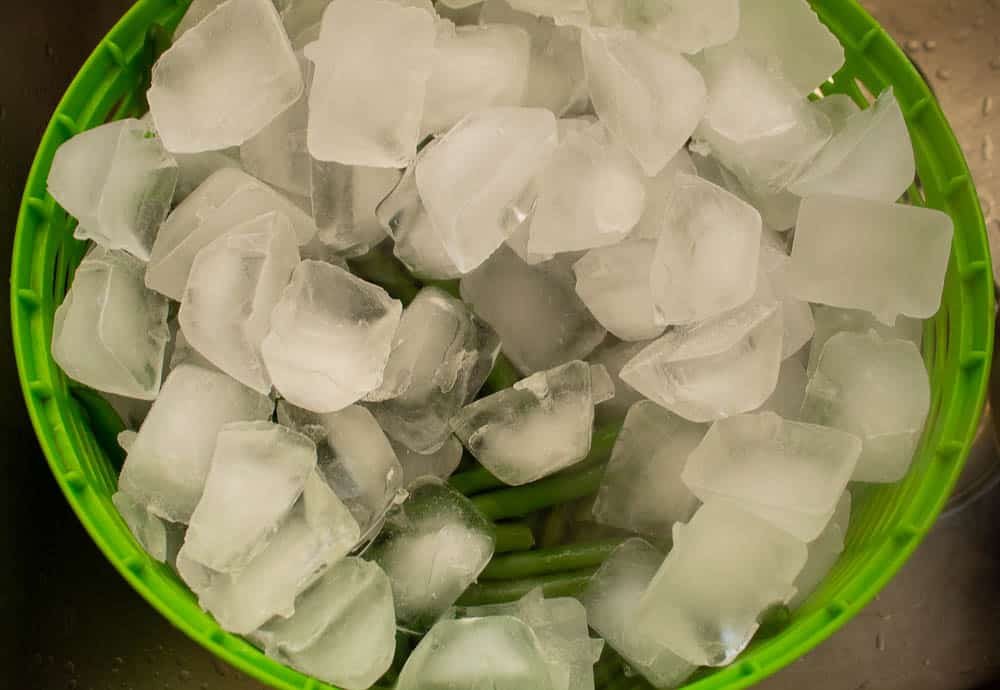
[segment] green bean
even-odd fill
[[[517,600],[536,587],[541,587],[546,597],[558,597],[575,596],[584,588],[596,569],[590,568],[539,577],[513,580],[491,581],[471,585],[457,602],[458,606],[477,606],[508,602]]]
[[[534,536],[530,528],[521,524],[514,523],[512,524],[499,524],[495,525],[495,534],[496,538],[495,553],[503,553],[519,551],[526,551],[534,546]]]
[[[447,482],[455,489],[466,496],[470,496],[485,490],[503,486],[503,483],[487,470],[481,466],[452,475]]]
[[[596,493],[604,474],[604,465],[599,465],[571,473],[556,475],[527,485],[480,494],[471,499],[473,503],[488,519],[495,520],[522,516],[540,509],[572,501]]]
[[[508,580],[545,575],[600,566],[612,551],[623,542],[620,538],[590,543],[574,544],[545,549],[494,557],[480,576],[481,580]]]

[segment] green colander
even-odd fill
[[[867,95],[893,85],[912,135],[921,185],[910,190],[910,201],[943,210],[955,220],[955,236],[940,313],[925,327],[924,354],[931,375],[932,401],[927,426],[910,472],[902,482],[859,490],[844,555],[822,585],[776,634],[758,641],[730,667],[702,673],[687,687],[700,690],[744,688],[800,657],[855,615],[892,577],[926,533],[947,498],[971,445],[984,402],[993,338],[993,285],[987,238],[975,188],[961,150],[929,88],[894,42],[854,0],[812,0],[815,10],[846,47],[847,64],[823,91],[845,93],[867,106]],[[132,586],[169,620],[220,658],[276,688],[305,690],[330,687],[270,660],[243,639],[222,631],[170,569],[150,559],[132,537],[110,501],[122,457],[113,440],[121,424],[94,393],[66,379],[48,352],[54,313],[86,248],[72,237],[73,222],[46,192],[46,180],[56,148],[71,136],[109,120],[143,113],[150,68],[190,0],[140,0],[99,45],[65,94],[44,135],[27,182],[17,226],[11,272],[12,328],[18,369],[30,416],[55,478],[93,540]],[[620,676],[608,685],[625,688],[639,685]]]

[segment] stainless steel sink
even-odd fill
[[[0,553],[0,687],[93,690],[146,690],[175,689],[250,690],[264,687],[218,661],[171,626],[126,584],[97,551],[63,500],[38,449],[21,400],[7,334],[0,341],[7,350],[0,393],[5,412],[0,424],[6,456],[1,504],[5,510]],[[1000,491],[989,479],[997,477],[997,458],[990,425],[986,425],[954,502],[915,555],[875,602],[815,651],[760,686],[769,690],[969,690],[1000,679]],[[972,166],[990,222],[991,242],[1000,251],[1000,100],[1000,0],[871,0],[867,4],[927,73],[953,123]],[[20,191],[41,132],[62,91],[94,45],[130,4],[129,0],[37,0],[5,3],[0,28],[0,213],[7,231],[0,236],[8,257]],[[0,329],[10,328],[4,317]]]

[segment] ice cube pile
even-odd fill
[[[175,570],[219,625],[250,640],[276,660],[348,690],[395,682],[398,690],[595,690],[595,662],[616,659],[660,689],[680,685],[699,667],[728,665],[748,645],[769,610],[800,606],[831,570],[848,541],[852,483],[898,482],[909,468],[930,408],[930,385],[920,348],[922,322],[939,309],[953,232],[948,215],[902,201],[915,176],[914,154],[900,106],[889,88],[864,110],[843,95],[809,99],[843,64],[845,51],[803,0],[195,0],[152,73],[149,117],[106,124],[72,138],[54,156],[48,190],[78,222],[75,237],[93,242],[54,317],[51,354],[70,378],[106,394],[129,426],[119,439],[127,454],[113,503],[148,555]],[[493,555],[588,531],[557,528],[569,518],[623,538],[615,550],[579,545],[574,557],[598,552],[588,584],[571,599],[517,582],[491,588]]]

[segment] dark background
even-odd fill
[[[171,689],[256,690],[262,686],[223,664],[171,627],[126,584],[94,547],[61,496],[40,453],[25,412],[11,350],[8,318],[0,318],[0,446],[3,450],[0,555],[0,688],[151,690]],[[759,686],[771,690],[967,690],[1000,679],[1000,490],[987,491],[982,479],[998,468],[990,429],[986,428],[962,484],[965,490],[904,569],[872,604],[819,649]],[[0,257],[8,263],[22,187],[39,138],[62,93],[92,48],[131,4],[128,0],[38,0],[3,3],[0,33]],[[968,155],[990,225],[992,245],[1000,235],[999,176],[994,176],[1000,144],[1000,0],[871,0],[865,3],[929,75]]]

